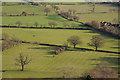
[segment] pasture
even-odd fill
[[[89,22],[93,20],[103,21],[107,21],[113,23],[119,23],[113,19],[119,20],[118,19],[118,7],[117,6],[113,6],[109,4],[95,4],[95,12],[93,13],[91,13],[91,11],[93,7],[89,4],[84,4],[86,5],[74,5],[74,8],[73,5],[59,5],[61,11],[69,11],[70,9],[73,10],[71,9],[76,10],[76,15],[80,17],[80,21],[79,19],[80,22],[85,22],[83,23]],[[109,11],[112,9],[116,10],[114,11]]]
[[[94,35],[100,35],[104,37],[106,41],[105,47],[104,45],[102,48],[99,49],[111,51],[115,51],[118,52],[118,47],[119,49],[118,43],[118,39],[110,38],[110,36],[108,35],[103,35],[97,32],[90,30],[68,30],[52,29],[21,29],[17,28],[19,29],[15,28],[4,28],[2,29],[3,33],[7,33],[8,35],[12,37],[14,36],[21,40],[23,40],[31,42],[39,42],[43,43],[56,44],[62,45],[66,42],[69,37],[75,35],[79,36],[82,42],[82,44],[77,47],[89,48],[93,49],[93,47],[88,46],[87,43],[90,42],[91,37]],[[33,36],[34,35],[36,36]]]
[[[120,54],[108,53],[94,51],[90,51],[75,49],[69,43],[68,46],[72,47],[64,51],[58,55],[53,55],[55,51],[56,50],[60,47],[45,46],[34,44],[21,43],[17,45],[8,49],[6,49],[1,53],[3,61],[2,65],[2,69],[6,71],[1,73],[3,74],[3,78],[63,78],[65,72],[70,72],[69,76],[66,76],[70,78],[81,77],[82,77],[84,73],[91,71],[91,70],[96,68],[97,64],[101,62],[106,62],[110,63],[109,67],[115,69],[116,71],[119,69],[118,64],[118,55]],[[88,45],[92,36],[95,35],[101,35],[105,40],[105,44],[102,48],[98,48],[98,50],[102,50],[118,52],[119,48],[120,48],[118,44],[119,40],[112,36],[96,30],[90,29],[92,30],[86,30],[64,29],[47,29],[41,28],[43,29],[23,28],[18,28],[23,26],[26,27],[42,27],[51,27],[51,26],[47,24],[52,21],[56,22],[59,24],[58,25],[54,27],[65,27],[64,23],[66,22],[72,25],[70,26],[65,26],[68,28],[88,28],[87,26],[83,26],[83,24],[76,22],[68,20],[58,15],[56,11],[49,5],[46,7],[51,9],[50,13],[46,17],[44,10],[46,8],[40,5],[36,6],[37,5],[18,5],[18,3],[9,3],[15,5],[2,6],[2,11],[4,14],[2,17],[2,25],[9,26],[18,26],[15,28],[6,28],[2,27],[2,33],[7,33],[10,39],[15,38],[19,40],[30,42],[37,42],[41,43],[58,45],[62,45],[65,43],[67,43],[67,39],[72,36],[79,36],[81,41],[82,41],[82,44],[75,46],[78,47],[83,48],[94,49],[93,47],[89,46]],[[117,23],[118,17],[118,8],[109,4],[96,4],[95,7],[95,12],[93,13],[92,14],[90,10],[92,9],[90,5],[85,3],[79,3],[75,2],[77,3],[71,3],[77,5],[56,5],[61,9],[57,12],[63,11],[67,11],[70,9],[74,9],[77,16],[79,16],[79,22],[83,22],[84,23],[92,21],[92,20],[105,21],[113,23]],[[25,66],[25,71],[20,71],[20,66],[16,66],[15,63],[15,59],[20,55],[18,54],[22,53],[26,54],[32,58],[32,59],[31,63]],[[20,16],[24,10],[29,12],[27,13],[29,14],[33,14],[35,15]],[[19,26],[15,23],[19,20],[22,24]],[[34,25],[37,21],[38,25],[36,26]],[[1,44],[3,42],[1,41],[0,41]],[[113,10],[114,8],[114,11],[110,11]],[[70,3],[65,3],[68,4]]]
[[[25,10],[28,11],[29,14],[38,14],[34,16],[3,16],[2,18],[2,22],[3,20],[2,24],[5,25],[17,26],[16,22],[19,21],[23,24],[21,26],[35,27],[34,23],[35,24],[36,21],[38,23],[38,27],[40,27],[42,25],[45,27],[50,27],[48,24],[48,22],[53,21],[57,22],[58,24],[59,25],[55,27],[66,27],[64,26],[63,25],[64,22],[69,22],[70,24],[74,23],[76,25],[75,27],[79,27],[79,24],[75,22],[69,21],[57,15],[53,9],[49,6],[48,6],[51,10],[49,14],[49,16],[45,16],[44,10],[45,8],[40,6],[26,5],[28,6],[23,5],[25,6],[18,5],[20,6],[17,5],[13,6],[3,6],[3,10],[2,12],[7,14],[8,15],[19,15],[23,13],[21,12]],[[73,27],[75,26],[71,26]]]
[[[82,51],[78,50],[70,49],[58,55],[54,55],[56,56],[54,58],[53,55],[54,51],[58,48],[54,47],[44,46],[32,44],[20,44],[10,49],[6,50],[2,53],[3,61],[3,70],[6,70],[6,72],[3,72],[3,78],[62,78],[63,76],[64,71],[68,70],[68,72],[72,72],[72,76],[77,77],[78,77],[82,76],[85,72],[90,70],[94,68],[95,68],[96,64],[101,62],[102,61],[107,61],[111,63],[111,65],[109,66],[116,68],[117,66],[117,64],[115,63],[113,63],[117,61],[117,54],[102,53],[89,51]],[[20,66],[16,66],[15,64],[15,60],[19,55],[19,53],[23,53],[27,54],[32,57],[32,62],[29,64],[25,66],[25,70],[24,72],[18,71],[20,70]]]

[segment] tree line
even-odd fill
[[[20,40],[14,36],[11,38],[7,35],[9,34],[3,33],[2,36],[2,40],[4,40],[2,43],[2,51],[3,51],[10,48],[14,47],[14,46],[19,44]]]
[[[101,21],[103,22],[95,21],[90,21],[92,22],[88,22],[85,24],[96,29],[109,33],[114,35],[118,37],[120,37],[120,24],[113,24],[109,22]]]
[[[39,22],[35,22],[32,24],[28,23],[24,23],[20,21],[16,21],[15,23],[16,27],[26,26],[27,27],[31,27],[29,26],[33,27],[31,26],[36,27],[45,27],[50,26],[51,28],[59,26],[68,27],[77,28],[78,27],[79,29],[79,24],[73,23],[75,22],[70,23],[68,22],[64,22],[60,23],[56,21],[48,21],[48,23],[46,24],[40,24]],[[5,26],[9,26],[7,27],[14,25],[10,23],[8,24],[4,24]]]
[[[102,36],[98,35],[93,35],[95,36],[91,36],[93,37],[91,38],[89,43],[88,44],[87,42],[88,46],[94,47],[97,52],[98,48],[103,47],[105,43],[105,40]],[[71,46],[72,44],[75,49],[77,47],[75,46],[82,44],[82,41],[81,41],[79,36],[72,36],[68,38],[67,41]]]

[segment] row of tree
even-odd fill
[[[91,41],[88,43],[86,43],[90,46],[94,47],[96,51],[97,49],[98,51],[98,48],[102,47],[104,45],[105,41],[103,37],[99,35],[94,35],[93,37],[92,35]],[[78,45],[79,45],[83,42],[81,41],[79,36],[72,36],[68,38],[67,41],[69,44],[70,42],[71,46],[72,44],[75,49],[77,44]],[[67,44],[66,46],[68,46]]]
[[[13,47],[19,43],[19,41],[15,36],[10,39],[8,35],[4,33],[2,34],[2,38],[4,41],[2,43],[2,51],[3,51],[9,48]]]
[[[76,15],[74,9],[73,11],[71,10],[68,12],[64,12],[62,11],[58,14],[63,17],[64,17],[64,18],[69,20],[78,22],[80,18]],[[72,15],[72,13],[73,13],[73,14]]]
[[[119,26],[113,26],[113,25],[109,23],[108,25],[107,21],[103,26],[99,21],[93,21],[86,23],[86,24],[96,29],[104,31],[112,34],[116,36],[120,37],[120,30]],[[119,24],[118,23],[118,25],[119,25]]]
[[[78,24],[66,22],[64,22],[61,24],[65,27],[71,27],[76,28],[74,27],[80,26]],[[47,27],[47,25],[45,24],[40,24],[37,22],[36,21],[33,25],[28,23],[27,23],[23,25],[29,26],[42,27]],[[59,25],[61,23],[54,21],[49,21],[48,24],[48,26],[53,27],[55,27]],[[16,21],[16,23],[14,23],[18,26],[16,27],[22,27],[20,26],[24,24],[20,21]],[[6,25],[9,26],[13,26],[10,24]]]

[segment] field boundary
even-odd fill
[[[66,46],[52,44],[42,43],[34,43],[23,41],[22,42],[22,43],[26,43],[35,44],[41,45],[50,46],[60,47],[64,47]],[[111,53],[120,54],[120,52],[109,51],[103,50],[97,50],[97,53],[98,52],[102,52]],[[90,51],[96,51],[96,50],[87,48],[83,48],[77,47],[75,49],[85,50]],[[69,46],[68,46],[68,48],[73,48]]]
[[[19,26],[21,27],[13,26],[0,26],[0,27],[7,28],[23,28],[36,29],[67,29],[80,30],[91,30],[91,28],[69,28],[57,27],[26,27],[22,26],[24,27]]]
[[[60,47],[65,47],[67,46],[59,45],[52,44],[44,43],[34,42],[22,41],[14,40],[10,40],[12,41],[22,43],[34,44],[41,45],[49,46]],[[96,50],[87,48],[83,48],[77,47],[75,49],[85,50],[90,51],[102,52],[111,53],[120,54],[120,52],[109,51],[103,50]],[[68,46],[68,48],[73,48],[69,46]],[[4,40],[6,39],[2,39],[0,40]]]

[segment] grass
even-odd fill
[[[41,26],[42,25],[46,27],[51,27],[47,24],[49,23],[47,22],[54,21],[58,23],[58,26],[55,27],[64,27],[63,24],[65,22],[69,22],[71,25],[72,23],[76,24],[76,27],[79,27],[79,24],[75,22],[69,21],[57,15],[53,9],[49,6],[47,6],[51,9],[51,13],[50,11],[49,16],[45,16],[44,9],[44,7],[38,6],[27,5],[21,6],[16,5],[14,6],[3,6],[2,10],[4,10],[1,12],[5,12],[9,15],[10,14],[14,15],[18,14],[20,15],[22,12],[23,11],[25,10],[29,12],[29,14],[30,14],[34,13],[39,15],[35,16],[4,16],[2,18],[2,24],[5,25],[12,25],[17,26],[16,23],[18,21],[19,21],[23,24],[20,26],[27,26],[32,27],[30,26],[35,27],[34,23],[37,22],[40,24],[37,26]]]
[[[80,19],[79,21],[84,22],[89,22],[93,20],[104,21],[110,22],[113,23],[117,23],[113,20],[116,19],[118,19],[118,7],[112,6],[111,6],[108,4],[96,4],[95,9],[95,13],[91,13],[90,11],[92,8],[90,5],[86,4],[84,5],[74,5],[74,8],[73,5],[59,5],[59,6],[62,12],[63,11],[69,11],[67,10],[72,9],[76,10],[77,15],[81,18]],[[117,11],[114,12],[110,12],[109,10],[111,9],[115,9]],[[107,13],[102,13],[102,12],[106,12]],[[91,14],[88,14],[89,13]]]
[[[111,64],[110,67],[112,67],[117,70],[119,69],[118,64],[118,54],[106,53],[101,52],[89,51],[80,50],[70,49],[54,57],[53,56],[54,51],[59,48],[54,47],[44,46],[32,44],[20,44],[13,47],[2,52],[2,56],[3,62],[2,67],[3,65],[3,70],[6,70],[6,72],[3,72],[3,78],[59,78],[63,77],[63,69],[70,71],[75,72],[74,76],[80,77],[84,73],[96,67],[96,64],[100,63],[102,61],[107,61]],[[100,32],[89,30],[82,30],[52,29],[33,29],[13,28],[2,28],[2,33],[6,33],[11,37],[15,36],[16,37],[21,40],[23,40],[31,42],[39,42],[52,44],[63,45],[69,37],[75,35],[79,36],[82,42],[82,44],[81,45],[77,45],[77,47],[88,48],[93,49],[93,48],[87,45],[93,35],[100,35],[104,37],[106,41],[106,44],[101,48],[99,49],[103,50],[112,51],[118,52],[119,47],[118,42],[119,40],[114,38],[109,35]],[[80,26],[82,25],[75,22],[69,21],[57,15],[53,9],[51,9],[51,14],[50,12],[49,16],[45,16],[44,12],[44,8],[40,6],[25,5],[23,6],[13,5],[15,6],[3,6],[3,11],[1,12],[5,12],[9,15],[10,14],[16,15],[17,14],[21,14],[23,10],[27,10],[30,14],[34,13],[39,15],[35,16],[2,16],[2,21],[3,25],[7,25],[9,24],[12,26],[16,26],[16,24],[14,24],[18,21],[22,21],[22,25],[20,26],[25,26],[34,27],[33,23],[38,22],[40,27],[41,24],[47,27],[48,27],[48,22],[51,21],[55,21],[59,23],[60,24],[56,27],[64,27],[63,24],[65,22],[69,22],[70,24],[74,23],[78,26],[75,27],[86,27],[84,26]],[[76,14],[80,16],[80,21],[83,22],[87,22],[93,20],[105,21],[112,22],[114,23],[113,19],[117,19],[118,17],[117,12],[109,12],[109,9],[118,8],[108,5],[98,5],[97,3],[96,8],[96,13],[90,14]],[[15,58],[19,56],[19,53],[23,53],[27,54],[32,57],[32,62],[29,64],[25,66],[25,71],[23,72],[20,71],[20,67],[19,66],[15,66]],[[59,5],[60,9],[66,11],[70,9],[74,9],[78,12],[75,13],[87,13],[90,8],[89,6],[85,4],[86,5]],[[73,67],[74,71],[73,71],[69,68]],[[99,13],[101,12],[108,12],[106,13]],[[78,72],[76,74],[75,70],[76,71]],[[13,4],[15,3],[10,3]],[[78,4],[80,3],[75,3]]]
[[[83,42],[82,44],[77,46],[78,47],[90,48],[93,49],[93,47],[88,46],[87,43],[90,42],[91,37],[94,35],[100,35],[104,37],[106,41],[106,44],[101,48],[99,49],[111,51],[116,51],[117,53],[119,48],[118,43],[118,39],[115,39],[111,37],[108,35],[104,34],[104,35],[100,33],[90,30],[66,30],[54,29],[56,30],[52,29],[25,29],[9,28],[4,28],[2,29],[3,33],[6,33],[11,36],[16,36],[18,39],[32,42],[39,42],[53,44],[57,44],[61,45],[66,42],[67,39],[71,36],[76,35],[80,37],[82,42]],[[33,36],[34,34],[35,36],[35,37]]]
[[[54,57],[50,54],[55,51],[57,48],[54,47],[44,46],[29,44],[19,44],[21,45],[17,45],[17,46],[10,49],[6,50],[2,53],[3,61],[3,70],[6,70],[6,72],[3,72],[3,78],[52,78],[57,77],[59,78],[63,76],[63,73],[61,71],[62,69],[66,69],[65,66],[69,66],[66,68],[69,68],[71,66],[78,72],[73,75],[78,77],[82,76],[83,73],[92,69],[96,66],[96,64],[104,60],[101,59],[106,57],[113,58],[117,58],[118,55],[116,54],[103,53],[88,51],[80,51],[72,50],[64,51],[64,52]],[[19,71],[20,69],[20,67],[14,65],[15,61],[15,58],[19,56],[19,53],[23,53],[27,54],[32,57],[32,62],[29,64],[25,66],[25,71],[23,72]],[[111,66],[117,67],[117,64],[112,63]],[[110,60],[109,58],[108,60]],[[107,61],[106,59],[105,61]],[[114,61],[113,59],[112,61]]]

